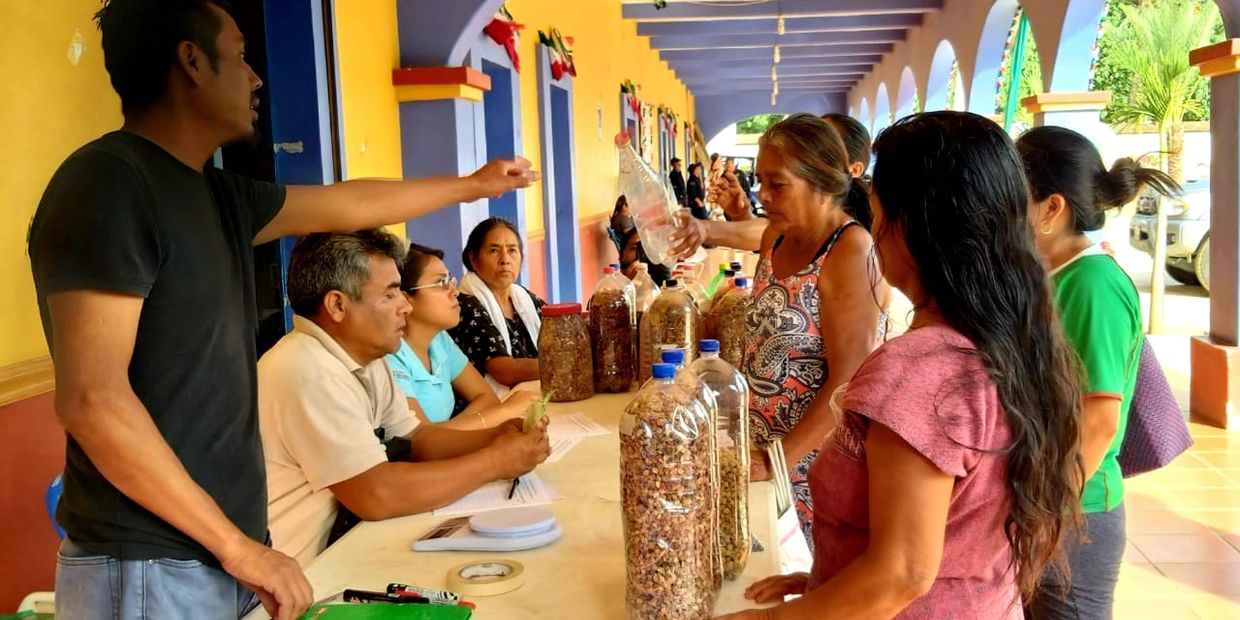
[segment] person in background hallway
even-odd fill
[[[912,329],[880,347],[853,375],[834,411],[834,430],[809,472],[814,504],[815,557],[812,571],[763,579],[748,588],[745,596],[758,602],[781,602],[787,594],[801,597],[778,607],[729,615],[726,620],[769,618],[962,618],[1022,620],[1021,601],[1034,594],[1046,566],[1063,562],[1058,543],[1073,529],[1079,514],[1080,472],[1078,367],[1058,324],[1046,272],[1028,229],[1029,200],[1019,156],[1003,129],[981,116],[958,112],[932,112],[903,118],[878,137],[872,199],[875,246],[884,277],[915,303]]]
[[[682,207],[686,206],[686,183],[682,169],[681,159],[674,157],[670,161],[671,169],[669,176],[669,180],[672,187],[677,204]]]
[[[521,271],[524,249],[519,233],[513,224],[501,218],[490,218],[478,224],[469,236],[461,258],[467,272],[460,282],[461,321],[449,331],[453,339],[501,398],[506,397],[511,389],[522,382],[538,380],[540,376],[537,343],[541,327],[540,311],[545,302],[516,281]]]
[[[710,214],[705,205],[705,195],[702,174],[702,165],[699,163],[694,163],[689,166],[689,178],[687,184],[687,205],[693,218],[700,220],[706,220],[710,219]]]
[[[471,176],[401,181],[347,181],[327,187],[286,186],[252,180],[206,164],[220,146],[254,136],[260,80],[246,61],[246,39],[223,6],[208,0],[109,0],[97,13],[104,63],[120,101],[124,124],[72,153],[50,179],[29,228],[28,251],[42,323],[55,368],[55,410],[67,434],[64,490],[56,518],[67,533],[57,558],[56,617],[91,618],[106,613],[129,618],[203,617],[236,619],[260,602],[278,620],[297,618],[316,598],[295,560],[267,546],[266,486],[257,407],[254,245],[319,231],[353,230],[413,219],[446,205],[500,195],[537,179],[525,160],[492,162]]]
[[[1116,261],[1085,235],[1104,227],[1107,210],[1117,210],[1133,200],[1145,184],[1168,196],[1178,192],[1179,186],[1163,172],[1140,166],[1130,158],[1118,159],[1108,172],[1095,146],[1081,134],[1063,127],[1045,126],[1029,130],[1017,140],[1033,200],[1028,219],[1039,253],[1050,272],[1055,298],[1064,331],[1084,368],[1081,390],[1081,450],[1087,480],[1081,502],[1085,528],[1064,540],[1071,576],[1069,584],[1055,571],[1047,571],[1044,584],[1029,605],[1034,620],[1056,620],[1074,618],[1111,619],[1115,589],[1126,543],[1123,474],[1117,460],[1127,425],[1144,338],[1140,299],[1133,283]]]
[[[740,186],[740,190],[745,198],[750,204],[751,214],[752,212],[752,190],[749,175],[743,171],[738,170],[736,160],[730,157],[726,159],[724,170],[724,178],[735,178]]]

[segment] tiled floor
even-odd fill
[[[1240,432],[1230,432],[1196,424],[1189,425],[1196,442],[1193,448],[1166,468],[1127,481],[1126,503],[1128,544],[1116,594],[1115,618],[1122,620],[1240,619]]]

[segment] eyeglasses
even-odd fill
[[[401,290],[407,293],[410,293],[417,290],[431,288],[440,288],[446,290],[458,287],[458,281],[456,277],[452,276],[446,276],[438,280],[429,284],[428,284],[405,288]]]

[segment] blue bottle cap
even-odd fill
[[[718,340],[712,339],[704,339],[700,341],[699,346],[700,351],[704,353],[714,353],[720,351],[720,344]]]
[[[685,352],[679,349],[666,349],[661,352],[662,362],[675,365],[684,363],[685,358]]]
[[[670,379],[674,378],[676,370],[674,364],[662,363],[657,363],[652,365],[652,376],[656,379]]]
[[[735,285],[738,287],[746,287],[749,283],[748,278],[743,277],[739,277],[735,279]]]

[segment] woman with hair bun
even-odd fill
[[[1048,570],[1043,586],[1029,604],[1035,620],[1070,618],[1111,618],[1114,593],[1125,545],[1124,482],[1117,458],[1126,429],[1144,337],[1140,300],[1132,281],[1115,260],[1085,235],[1104,226],[1107,210],[1118,209],[1132,201],[1146,184],[1166,196],[1179,192],[1177,184],[1161,171],[1145,168],[1129,158],[1118,159],[1108,171],[1096,147],[1080,133],[1062,127],[1044,126],[1025,132],[1017,142],[1032,196],[1029,218],[1039,252],[1050,271],[1056,304],[1066,336],[1082,364],[1080,435],[1085,481],[1081,508],[1084,518],[1082,531],[1069,533],[1063,545],[1068,558],[1069,576]]]

